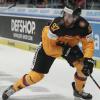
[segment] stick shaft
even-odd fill
[[[91,74],[90,77],[99,89],[100,91],[100,86],[93,77]]]

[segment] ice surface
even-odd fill
[[[75,100],[73,99],[71,83],[72,82],[74,78],[73,77],[75,71],[76,70],[69,66],[69,64],[64,60],[60,59],[56,59],[51,68],[49,73],[47,74],[43,80],[38,83],[34,85],[24,89],[18,92],[12,96],[11,97],[9,100]],[[26,73],[30,71],[30,69],[32,66],[32,62],[34,54],[35,53],[33,53],[26,51],[10,47],[2,45],[0,45],[0,100],[2,100],[1,97],[2,93],[8,86],[12,84],[19,78]],[[85,91],[89,92],[93,94],[93,100],[100,100],[100,91],[89,77],[86,85],[85,90]],[[100,83],[100,70],[95,69],[93,73],[93,77],[97,80],[98,83]]]

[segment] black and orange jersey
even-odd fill
[[[57,17],[59,18],[55,18],[50,25],[51,26],[45,26],[42,32],[42,42],[45,53],[50,56],[54,57],[58,57],[62,55],[62,47],[56,45],[57,42],[62,42],[69,45],[71,47],[75,46],[76,45],[80,42],[82,43],[84,56],[85,57],[91,58],[93,56],[94,48],[94,41],[91,37],[90,35],[92,31],[91,27],[87,21],[82,17],[79,17],[75,23],[74,23],[72,28],[67,28],[65,27],[63,17]]]
[[[89,24],[83,17],[79,17],[73,25],[72,28],[68,28],[66,27],[64,22],[63,17],[57,17],[59,18],[55,18],[53,22],[51,23],[50,27],[50,31],[58,36],[63,36],[67,35],[72,36],[80,35],[81,36],[85,36],[91,33],[88,31]]]

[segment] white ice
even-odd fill
[[[11,97],[11,100],[74,100],[73,97],[72,89],[71,84],[74,78],[73,77],[75,70],[74,68],[70,67],[68,63],[65,60],[61,59],[56,59],[51,68],[49,73],[47,74],[43,80],[38,83],[34,85],[24,89],[18,92]],[[2,100],[1,97],[3,91],[9,86],[14,83],[17,79],[22,77],[25,73],[29,72],[32,66],[32,62],[34,55],[34,53],[18,49],[15,48],[2,45],[0,45],[0,100]],[[100,91],[90,78],[88,78],[88,80],[86,84],[85,91],[89,92],[93,94],[93,100],[99,100],[100,98]],[[93,76],[97,81],[100,85],[100,70],[98,69],[94,69]],[[27,98],[29,99],[24,99]]]

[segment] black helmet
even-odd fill
[[[63,10],[63,12],[71,14],[75,16],[80,16],[82,11],[81,8],[77,8],[74,10],[71,9],[65,6]]]
[[[73,10],[65,6],[63,10],[65,13],[73,14]]]
[[[82,11],[82,9],[81,8],[77,8],[73,11],[73,15],[78,16],[80,16]]]

